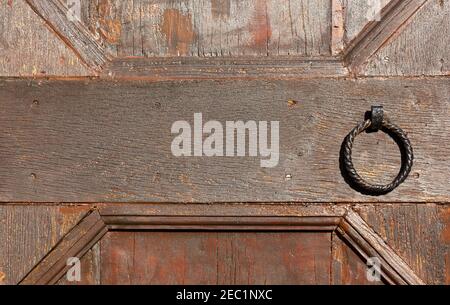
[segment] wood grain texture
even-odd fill
[[[348,46],[354,38],[355,39],[363,30],[367,25],[373,21],[377,21],[377,19],[380,15],[381,9],[385,7],[391,0],[336,0],[342,3],[344,16],[344,27],[345,31],[343,37],[343,43]]]
[[[307,60],[301,57],[287,56],[274,58],[248,57],[241,56],[230,58],[194,58],[190,57],[163,59],[136,58],[120,59],[113,60],[105,69],[102,74],[103,78],[114,79],[155,80],[192,79],[249,79],[262,78],[266,79],[270,78],[274,79],[301,78],[336,77],[348,75],[348,71],[344,66],[342,62],[333,58],[318,58]]]
[[[233,0],[205,0],[171,1],[136,0],[117,1],[113,0],[102,0],[100,1],[85,1],[84,10],[84,21],[95,35],[103,37],[110,44],[109,51],[113,56],[146,56],[150,57],[171,56],[209,56],[213,57],[251,55],[273,56],[282,55],[327,56],[331,55],[331,2],[327,0],[284,0],[280,1],[266,0],[249,1]]]
[[[393,247],[397,252],[422,279],[429,284],[441,284],[448,283],[449,279],[448,275],[449,265],[448,254],[450,251],[450,245],[448,236],[449,220],[449,207],[445,205],[428,204],[426,205],[411,205],[396,205],[376,206],[362,205],[358,207],[359,213],[387,243]]]
[[[97,242],[91,249],[81,257],[80,262],[80,269],[81,281],[68,281],[67,276],[63,276],[57,283],[59,285],[101,285],[100,272],[100,242]]]
[[[345,221],[337,228],[337,232],[354,248],[356,252],[363,257],[365,261],[371,258],[375,258],[379,260],[380,264],[380,272],[385,281],[389,283],[416,285],[422,285],[426,283],[419,277],[418,277],[405,261],[366,223],[356,211],[350,209],[344,217]]]
[[[153,202],[283,202],[287,201],[340,202],[414,202],[447,201],[449,192],[448,148],[444,145],[449,128],[449,79],[398,79],[263,81],[203,81],[165,82],[46,81],[34,82],[11,80],[1,82],[0,104],[4,110],[0,114],[2,129],[0,188],[0,200],[4,202]],[[359,195],[344,182],[339,169],[339,151],[343,139],[374,103],[382,103],[391,119],[408,133],[415,152],[415,165],[409,178],[395,191],[385,196],[375,197]],[[169,147],[174,136],[170,132],[172,123],[178,120],[193,121],[193,112],[202,112],[205,120],[233,120],[280,121],[280,158],[278,166],[271,168],[260,168],[260,157],[174,157]],[[400,165],[400,154],[392,139],[382,133],[364,135],[357,138],[354,151],[355,168],[371,182],[388,181],[396,175]],[[294,106],[288,102],[291,98],[298,101]]]
[[[88,67],[95,71],[99,71],[108,59],[108,56],[105,51],[105,48],[99,40],[94,36],[92,34],[82,21],[77,18],[69,19],[67,6],[59,0],[26,0],[36,13],[44,19],[47,23],[64,42],[73,49],[73,50]]]
[[[331,251],[332,255],[332,275],[331,284],[336,285],[379,285],[384,284],[382,279],[379,281],[369,281],[367,277],[367,266],[365,260],[356,253],[354,249],[344,241],[341,238],[336,232],[332,232],[332,247]]]
[[[86,213],[86,208],[79,207],[33,206],[18,205],[10,206],[1,205],[0,208],[0,272],[4,274],[3,284],[17,284],[21,278],[49,252],[58,242]]]
[[[35,285],[54,284],[67,273],[70,267],[67,263],[67,258],[82,258],[103,236],[107,231],[105,225],[97,211],[93,210],[74,227],[70,231],[52,251],[48,252],[46,256],[20,281],[20,284],[28,285],[35,284]]]
[[[292,233],[248,232],[244,233],[226,232],[178,232],[174,233],[156,232],[110,232],[101,241],[101,284],[329,284],[330,268],[330,233]]]
[[[358,35],[347,48],[344,60],[347,64],[350,70],[356,75],[361,71],[362,67],[388,40],[393,39],[394,36],[400,32],[407,22],[410,22],[415,13],[428,1],[426,0],[392,0],[381,10],[380,21],[371,21]]]
[[[446,1],[430,0],[418,12],[412,20],[403,30],[403,31],[382,48],[369,62],[363,72],[366,75],[400,75],[404,76],[415,75],[450,75],[450,2]]]
[[[228,236],[232,232],[233,239],[237,236],[239,246],[247,243],[245,237],[249,235],[277,236],[276,240],[284,241],[285,237],[294,242],[300,237],[304,242],[303,233],[326,236],[328,245],[323,253],[329,255],[329,260],[318,257],[309,257],[302,260],[307,266],[313,266],[314,275],[307,275],[309,281],[327,277],[331,283],[364,283],[364,261],[375,256],[380,260],[383,282],[394,284],[419,284],[423,283],[405,263],[367,224],[349,205],[318,204],[307,206],[303,204],[282,205],[266,204],[213,204],[209,205],[187,204],[127,204],[119,205],[111,203],[97,206],[65,236],[58,245],[45,256],[21,282],[23,284],[72,284],[63,279],[67,268],[65,263],[69,257],[77,257],[81,259],[82,276],[81,283],[102,283],[102,275],[106,272],[113,283],[120,283],[120,278],[130,281],[133,277],[115,269],[123,269],[124,257],[130,273],[136,274],[133,261],[139,260],[139,264],[144,260],[148,250],[136,253],[136,236],[143,234],[159,240],[170,240],[174,235],[176,240],[174,252],[183,253],[183,258],[187,257],[185,250],[179,250],[179,244],[186,248],[195,243],[188,237],[192,235],[203,240],[202,236]],[[114,234],[121,232],[119,245],[125,249],[108,249],[102,252],[101,239],[107,231]],[[167,280],[167,274],[170,278],[174,270],[160,269],[164,272],[154,275],[143,275],[139,277],[142,281],[157,280]],[[180,262],[167,263],[176,270],[185,270],[199,264],[185,259]],[[274,247],[265,247],[272,258],[264,260],[272,262],[281,251],[272,251]],[[259,268],[258,264],[243,261],[242,268]],[[138,240],[138,247],[151,244],[152,250],[157,243]],[[327,266],[326,273],[315,273],[318,265]],[[169,243],[164,243],[162,252],[169,252],[172,247]],[[209,249],[205,255],[213,257],[214,253]],[[200,266],[199,271],[208,273],[207,269]],[[308,242],[313,249],[322,248]],[[266,279],[264,275],[258,274],[257,279]],[[122,266],[116,266],[119,259]],[[131,271],[130,260],[133,266]],[[162,234],[169,237],[158,236]]]
[[[45,23],[27,4],[25,1],[0,1],[0,76],[53,76],[57,75],[62,76],[84,76],[91,75],[91,73],[78,58],[74,52],[63,43]]]

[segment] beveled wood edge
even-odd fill
[[[382,276],[388,283],[393,284],[424,285],[426,283],[421,280],[409,266],[364,220],[363,220],[359,214],[350,208],[343,218],[336,231],[366,260],[370,257],[375,257],[380,259],[380,265]]]
[[[323,205],[313,206],[290,204],[283,205],[263,204],[210,204],[206,205],[192,204],[182,204],[178,205],[168,204],[142,204],[110,205],[104,204],[94,208],[21,280],[19,284],[55,284],[69,268],[66,264],[68,257],[81,257],[110,230],[159,230],[178,231],[182,230],[215,231],[231,230],[240,231],[325,231],[336,232],[347,242],[365,259],[372,257],[378,257],[381,262],[381,274],[387,283],[394,284],[407,284],[420,285],[425,284],[393,249],[388,246],[350,206]]]
[[[358,75],[365,64],[373,56],[393,37],[400,32],[402,28],[428,0],[392,0],[382,9],[380,21],[373,21],[367,24],[363,29],[352,41],[343,52],[343,56],[344,64],[349,68],[351,75]]]
[[[256,57],[252,60],[247,58],[235,57],[231,60],[226,58],[193,58],[185,57],[163,58],[146,58],[142,57],[128,58],[111,58],[106,51],[106,47],[101,45],[85,25],[80,21],[70,21],[67,17],[67,7],[59,0],[26,0],[31,7],[55,32],[95,74],[107,79],[140,79],[159,80],[197,79],[262,78],[315,78],[357,76],[365,63],[384,46],[389,39],[399,32],[402,27],[428,0],[391,0],[383,9],[381,13],[381,20],[368,23],[364,28],[348,46],[344,47],[343,42],[343,10],[338,1],[333,0],[331,18],[332,34],[331,41],[333,57],[315,59],[293,56],[290,65],[282,58],[278,57],[264,58]],[[180,63],[177,65],[170,64],[175,61]],[[231,63],[235,60],[242,64]]]
[[[343,63],[338,57],[315,58],[295,57],[297,56],[287,57],[283,56],[271,58],[245,56],[245,57],[212,57],[198,58],[183,57],[145,58],[134,57],[122,58],[115,58],[106,65],[101,74],[100,77],[107,79],[125,79],[164,80],[189,79],[247,79],[266,78],[278,79],[301,78],[336,77],[343,77],[348,75],[348,70]]]
[[[74,52],[91,71],[95,74],[101,71],[106,62],[110,60],[110,59],[106,52],[106,48],[99,43],[84,23],[79,20],[69,20],[68,15],[68,7],[60,0],[25,0],[28,4],[49,26],[64,43],[74,51]]]
[[[66,262],[69,257],[76,257],[81,258],[108,230],[100,215],[97,210],[92,210],[59,241],[56,245],[18,284],[32,285],[53,284],[57,282],[69,268]]]

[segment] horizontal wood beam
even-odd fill
[[[450,198],[450,166],[448,162],[449,147],[445,146],[450,129],[448,114],[449,79],[445,78],[343,80],[342,79],[221,81],[118,82],[94,80],[60,81],[1,80],[0,113],[0,202],[300,202],[448,202]],[[392,193],[376,197],[363,195],[350,188],[341,175],[339,160],[340,147],[345,136],[360,121],[372,104],[382,104],[390,119],[408,133],[415,153],[415,162],[409,178]],[[212,157],[175,157],[170,150],[175,135],[170,133],[173,122],[184,120],[193,125],[194,113],[202,113],[204,122],[214,120],[224,123],[228,121],[279,121],[279,161],[273,168],[261,167],[262,157]],[[391,138],[381,132],[358,136],[354,150],[353,161],[359,173],[371,181],[388,183],[397,173],[400,166],[400,151]]]
[[[339,77],[345,76],[349,73],[341,61],[336,58],[308,58],[291,56],[293,57],[277,57],[273,58],[257,57],[213,58],[184,57],[168,58],[118,58],[109,63],[103,72],[101,77],[116,79],[137,79],[160,80],[183,79],[207,79],[284,78]]]

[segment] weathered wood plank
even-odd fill
[[[34,267],[21,281],[20,283],[25,285],[34,284],[38,284],[42,285],[47,284],[55,284],[63,277],[70,266],[67,265],[67,259],[71,257],[82,258],[85,253],[88,252],[107,231],[105,225],[97,211],[92,211],[61,240],[60,244],[46,255],[39,264]]]
[[[374,21],[378,21],[381,16],[381,10],[392,0],[335,0],[336,2],[340,2],[343,6],[345,30],[344,32],[343,39],[344,44],[347,45],[354,39],[363,31],[364,27]]]
[[[361,205],[357,207],[360,214],[368,223],[408,264],[423,280],[429,284],[441,284],[448,283],[449,262],[448,257],[450,250],[450,241],[448,235],[448,228],[450,227],[449,214],[449,207],[445,205],[428,204],[424,205],[415,205],[411,204],[403,205],[388,205],[381,206]]]
[[[368,75],[450,75],[450,1],[428,1],[418,12],[404,30],[381,49],[370,61],[362,73]]]
[[[292,284],[330,284],[330,233],[304,232],[300,233],[286,232],[279,233],[267,232],[160,232],[109,232],[101,241],[101,284]]]
[[[58,38],[51,29],[47,28],[45,22],[29,7],[25,1],[0,1],[0,76],[83,76],[91,75],[92,73],[83,64],[72,50],[65,45],[63,41]]]
[[[371,21],[357,36],[348,47],[344,58],[350,69],[355,74],[360,73],[363,65],[389,40],[399,33],[401,28],[412,19],[411,17],[422,7],[427,0],[392,0],[382,9],[380,21]]]
[[[386,280],[398,284],[421,285],[425,283],[418,277],[405,261],[396,253],[392,249],[355,211],[349,210],[337,231],[343,235],[346,240],[355,248],[356,252],[363,256],[364,260],[368,260],[372,257],[378,259],[380,263],[380,270]]]
[[[132,0],[123,1],[105,0],[95,5],[90,2],[84,5],[84,21],[94,34],[103,37],[111,45],[109,49],[113,55],[121,57],[132,56],[147,56],[151,57],[170,56],[210,56],[214,57],[252,55],[286,55],[331,56],[331,0],[284,0],[280,1],[268,0],[204,0],[170,1]]]
[[[108,61],[108,54],[106,54],[105,49],[100,40],[99,42],[79,18],[72,18],[72,21],[68,17],[68,7],[64,3],[59,0],[26,0],[36,13],[44,19],[47,23],[64,42],[73,49],[76,53],[92,70],[97,71],[101,69],[104,64]]]
[[[4,274],[3,284],[17,284],[22,277],[49,252],[65,234],[86,214],[87,207],[74,207],[38,206],[16,205],[12,206],[2,205],[0,208],[0,273]]]
[[[449,178],[448,147],[444,145],[449,129],[449,79],[387,79],[344,80],[335,79],[270,81],[197,81],[161,82],[52,81],[35,82],[11,80],[1,82],[0,91],[2,143],[0,147],[0,200],[4,202],[98,202],[126,201],[205,202],[256,202],[310,201],[317,202],[413,202],[448,201],[450,192]],[[397,189],[388,195],[377,197],[364,196],[354,191],[344,181],[339,170],[339,152],[342,140],[369,108],[371,104],[384,104],[388,116],[408,133],[415,152],[416,160],[410,177]],[[280,121],[280,158],[277,167],[262,168],[259,157],[174,157],[171,152],[171,125],[178,120],[188,120],[192,125],[194,112],[202,112],[204,120],[218,120],[224,124],[228,120]],[[382,133],[359,136],[355,144],[354,161],[357,171],[373,182],[387,181],[397,174],[400,164],[400,154],[392,139]]]
[[[338,77],[348,75],[348,71],[344,66],[342,62],[332,58],[318,58],[307,60],[293,56],[272,58],[250,57],[241,56],[232,58],[202,58],[182,57],[166,59],[131,58],[113,60],[105,69],[102,76],[106,78],[119,79],[133,79],[164,80],[188,78],[191,79],[228,79],[233,78],[237,79],[266,78],[291,78]]]

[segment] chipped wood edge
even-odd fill
[[[367,260],[369,257],[377,257],[381,263],[381,271],[383,278],[392,284],[425,285],[425,282],[421,280],[402,258],[360,217],[359,214],[351,209],[349,209],[339,226],[338,231],[343,238],[351,244],[356,251]]]
[[[428,0],[393,0],[383,8],[381,15],[381,20],[368,23],[365,27],[348,46],[344,52],[344,63],[353,75],[357,75],[372,56],[378,52],[390,39],[400,32],[402,28]]]
[[[177,205],[155,203],[157,204],[101,204],[86,216],[21,280],[19,284],[55,284],[69,268],[66,264],[68,257],[81,257],[110,230],[163,230],[179,231],[183,230],[218,231],[228,230],[245,231],[320,231],[337,232],[346,241],[365,259],[376,256],[381,259],[381,275],[389,284],[425,284],[402,259],[369,226],[360,216],[349,207],[331,205],[311,206],[292,204],[210,204],[206,205],[192,204]]]
[[[25,0],[30,6],[53,30],[75,53],[93,72],[98,73],[110,59],[106,53],[106,49],[98,42],[89,30],[80,20],[74,19],[73,21],[68,18],[69,9],[59,0]]]

